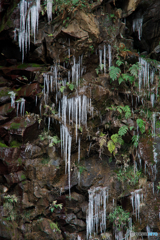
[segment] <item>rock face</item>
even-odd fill
[[[97,1],[90,3],[63,6],[59,5],[53,7],[52,21],[47,22],[46,6],[41,5],[41,12],[39,16],[39,28],[35,40],[31,34],[30,43],[30,49],[24,58],[26,63],[20,64],[21,54],[17,42],[14,38],[13,29],[19,28],[20,22],[18,10],[11,1],[6,2],[2,0],[0,4],[0,11],[3,21],[9,17],[14,20],[9,27],[8,21],[0,27],[0,152],[0,238],[7,239],[26,239],[30,240],[47,239],[66,239],[71,240],[90,239],[110,239],[128,237],[129,230],[125,231],[125,226],[129,229],[132,217],[133,230],[142,231],[160,231],[159,219],[160,205],[158,192],[160,179],[158,172],[160,167],[159,160],[159,101],[159,61],[159,27],[159,1],[138,0],[118,1]],[[143,58],[134,48],[144,52]],[[122,218],[121,213],[126,220],[119,222]],[[118,226],[124,227],[120,232]]]

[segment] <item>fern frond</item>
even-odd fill
[[[129,106],[127,105],[123,107],[123,111],[125,112],[125,118],[128,119],[131,115],[131,110]]]
[[[121,106],[117,106],[117,111],[120,113],[122,113],[122,107]]]
[[[141,119],[137,119],[137,121],[136,121],[139,128],[142,134],[145,132],[145,122]]]
[[[135,147],[137,148],[138,147],[139,139],[139,135],[134,135],[132,138],[132,142]]]
[[[116,62],[117,67],[118,66],[122,66],[120,65],[124,64],[124,62],[118,59]]]
[[[113,141],[111,140],[109,140],[107,144],[108,149],[110,153],[113,153],[115,149],[115,145]]]
[[[130,75],[127,73],[123,74],[122,73],[122,78],[126,81],[128,81],[132,83],[134,81],[134,77]]]
[[[120,76],[118,79],[119,85],[125,80]]]
[[[138,78],[138,72],[140,68],[140,66],[137,62],[136,64],[134,64],[129,68],[129,72],[130,70],[131,75],[137,78]]]
[[[121,72],[120,68],[112,66],[109,68],[109,73],[110,77],[112,80],[112,81],[116,80],[118,76]]]
[[[128,127],[124,125],[124,126],[121,127],[118,132],[118,135],[123,136],[127,133],[128,129]]]

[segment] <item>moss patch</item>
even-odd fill
[[[19,129],[20,127],[20,123],[13,123],[10,125],[10,129]]]
[[[10,147],[15,148],[22,146],[21,145],[21,143],[17,142],[19,141],[14,140],[10,143]]]

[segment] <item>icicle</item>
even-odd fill
[[[151,102],[153,108],[154,106],[155,98],[155,94],[153,92],[151,95]]]
[[[16,93],[12,91],[8,92],[9,96],[10,94],[11,102],[11,107],[15,108],[15,99]]]
[[[138,221],[139,219],[140,207],[140,203],[143,202],[143,196],[142,189],[138,189],[138,190],[133,191],[135,192],[131,192],[131,201],[133,210],[133,214],[135,211],[136,217],[136,221],[138,217]]]
[[[102,72],[103,67],[102,62],[102,50],[99,50],[99,64],[101,72]]]
[[[91,107],[91,102],[85,95],[81,96],[74,97],[69,99],[66,98],[68,97],[64,95],[62,99],[61,100],[61,105],[59,101],[59,111],[58,109],[59,117],[60,117],[62,113],[62,121],[64,125],[66,125],[67,117],[68,116],[69,121],[69,125],[71,121],[73,126],[73,122],[77,123],[76,124],[76,130],[77,128],[79,123],[79,128],[81,124],[87,126],[87,113],[90,113],[91,115],[90,108],[92,109],[92,115],[93,113],[93,107]],[[77,129],[76,131],[76,139],[77,137]]]
[[[141,40],[142,32],[143,19],[143,15],[142,17],[139,17],[133,20],[133,26],[132,24],[133,30],[133,32],[138,31],[138,36],[139,40]]]
[[[40,7],[40,0],[36,0],[35,2],[36,3],[31,6],[32,2],[29,2],[25,0],[21,0],[20,5],[19,3],[20,11],[20,27],[18,37],[20,51],[22,52],[22,63],[24,59],[24,49],[26,53],[27,51],[27,46],[28,44],[30,48],[30,29],[34,36],[34,41],[35,43],[36,30],[36,28],[38,32],[39,13]]]
[[[50,128],[50,117],[48,117],[48,132]]]
[[[152,182],[153,194],[154,196],[154,182]]]
[[[106,207],[107,191],[107,187],[97,187],[88,190],[89,196],[89,203],[87,216],[86,218],[87,232],[86,237],[87,235],[87,240],[91,235],[91,234],[95,232],[98,233],[99,227],[101,232],[101,233],[106,231]]]
[[[80,146],[81,138],[79,136],[78,145],[78,164],[80,160]]]
[[[152,133],[154,136],[155,137],[156,123],[156,114],[157,113],[153,112],[152,117],[152,130],[153,128]]]
[[[17,115],[18,117],[19,106],[19,102],[17,102]]]
[[[78,184],[80,187],[80,172],[78,170]]]
[[[108,54],[109,68],[110,68],[112,64],[112,58],[111,49],[111,45],[108,45]]]
[[[69,194],[69,198],[70,196],[70,167],[71,163],[70,165],[71,157],[71,146],[72,138],[69,133],[68,128],[62,124],[60,130],[61,146],[61,154],[63,151],[64,155],[63,155],[65,162],[65,174],[67,171],[67,165],[68,167],[68,178]],[[68,155],[68,159],[67,157]]]
[[[104,43],[104,72],[106,75],[106,45]]]
[[[37,100],[38,98],[36,94],[36,97],[35,106],[37,106]]]
[[[52,22],[52,0],[47,0],[47,15],[49,23],[51,20]]]
[[[77,141],[77,127],[78,113],[78,100],[77,102],[78,98],[76,98],[75,101],[76,115],[76,127],[75,125],[76,131],[76,143]]]
[[[21,98],[21,102],[19,103],[21,103],[20,108],[20,112],[21,116],[24,116],[25,110],[25,99],[23,98]]]

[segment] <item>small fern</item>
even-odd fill
[[[124,63],[124,62],[118,59],[116,62],[116,65],[119,66],[123,65]]]
[[[120,76],[118,79],[119,86],[123,81],[124,83],[124,79]]]
[[[134,135],[132,138],[132,142],[135,148],[136,147],[137,149],[139,142],[139,135]]]
[[[131,110],[129,106],[127,104],[126,106],[122,107],[124,106],[117,106],[117,110],[121,115],[123,111],[125,114],[125,118],[128,119],[131,115]]]
[[[127,133],[128,129],[128,127],[124,125],[124,126],[121,127],[118,132],[118,135],[123,136]]]
[[[121,72],[120,68],[112,66],[112,67],[109,68],[109,73],[110,77],[112,80],[112,81],[116,80],[119,75]]]
[[[140,67],[139,63],[135,63],[137,64],[133,64],[129,69],[130,72],[132,76],[136,77],[137,79],[138,77],[138,72],[140,68]]]
[[[122,73],[122,78],[126,81],[128,81],[132,83],[134,82],[134,77],[130,75],[127,73],[123,74]]]
[[[123,107],[123,111],[125,112],[125,118],[128,119],[131,115],[131,110],[129,106],[127,105]]]
[[[137,121],[136,121],[141,133],[143,134],[145,131],[145,122],[141,119],[137,119]]]
[[[116,147],[113,141],[111,140],[109,140],[107,144],[108,149],[111,154],[114,152]]]

